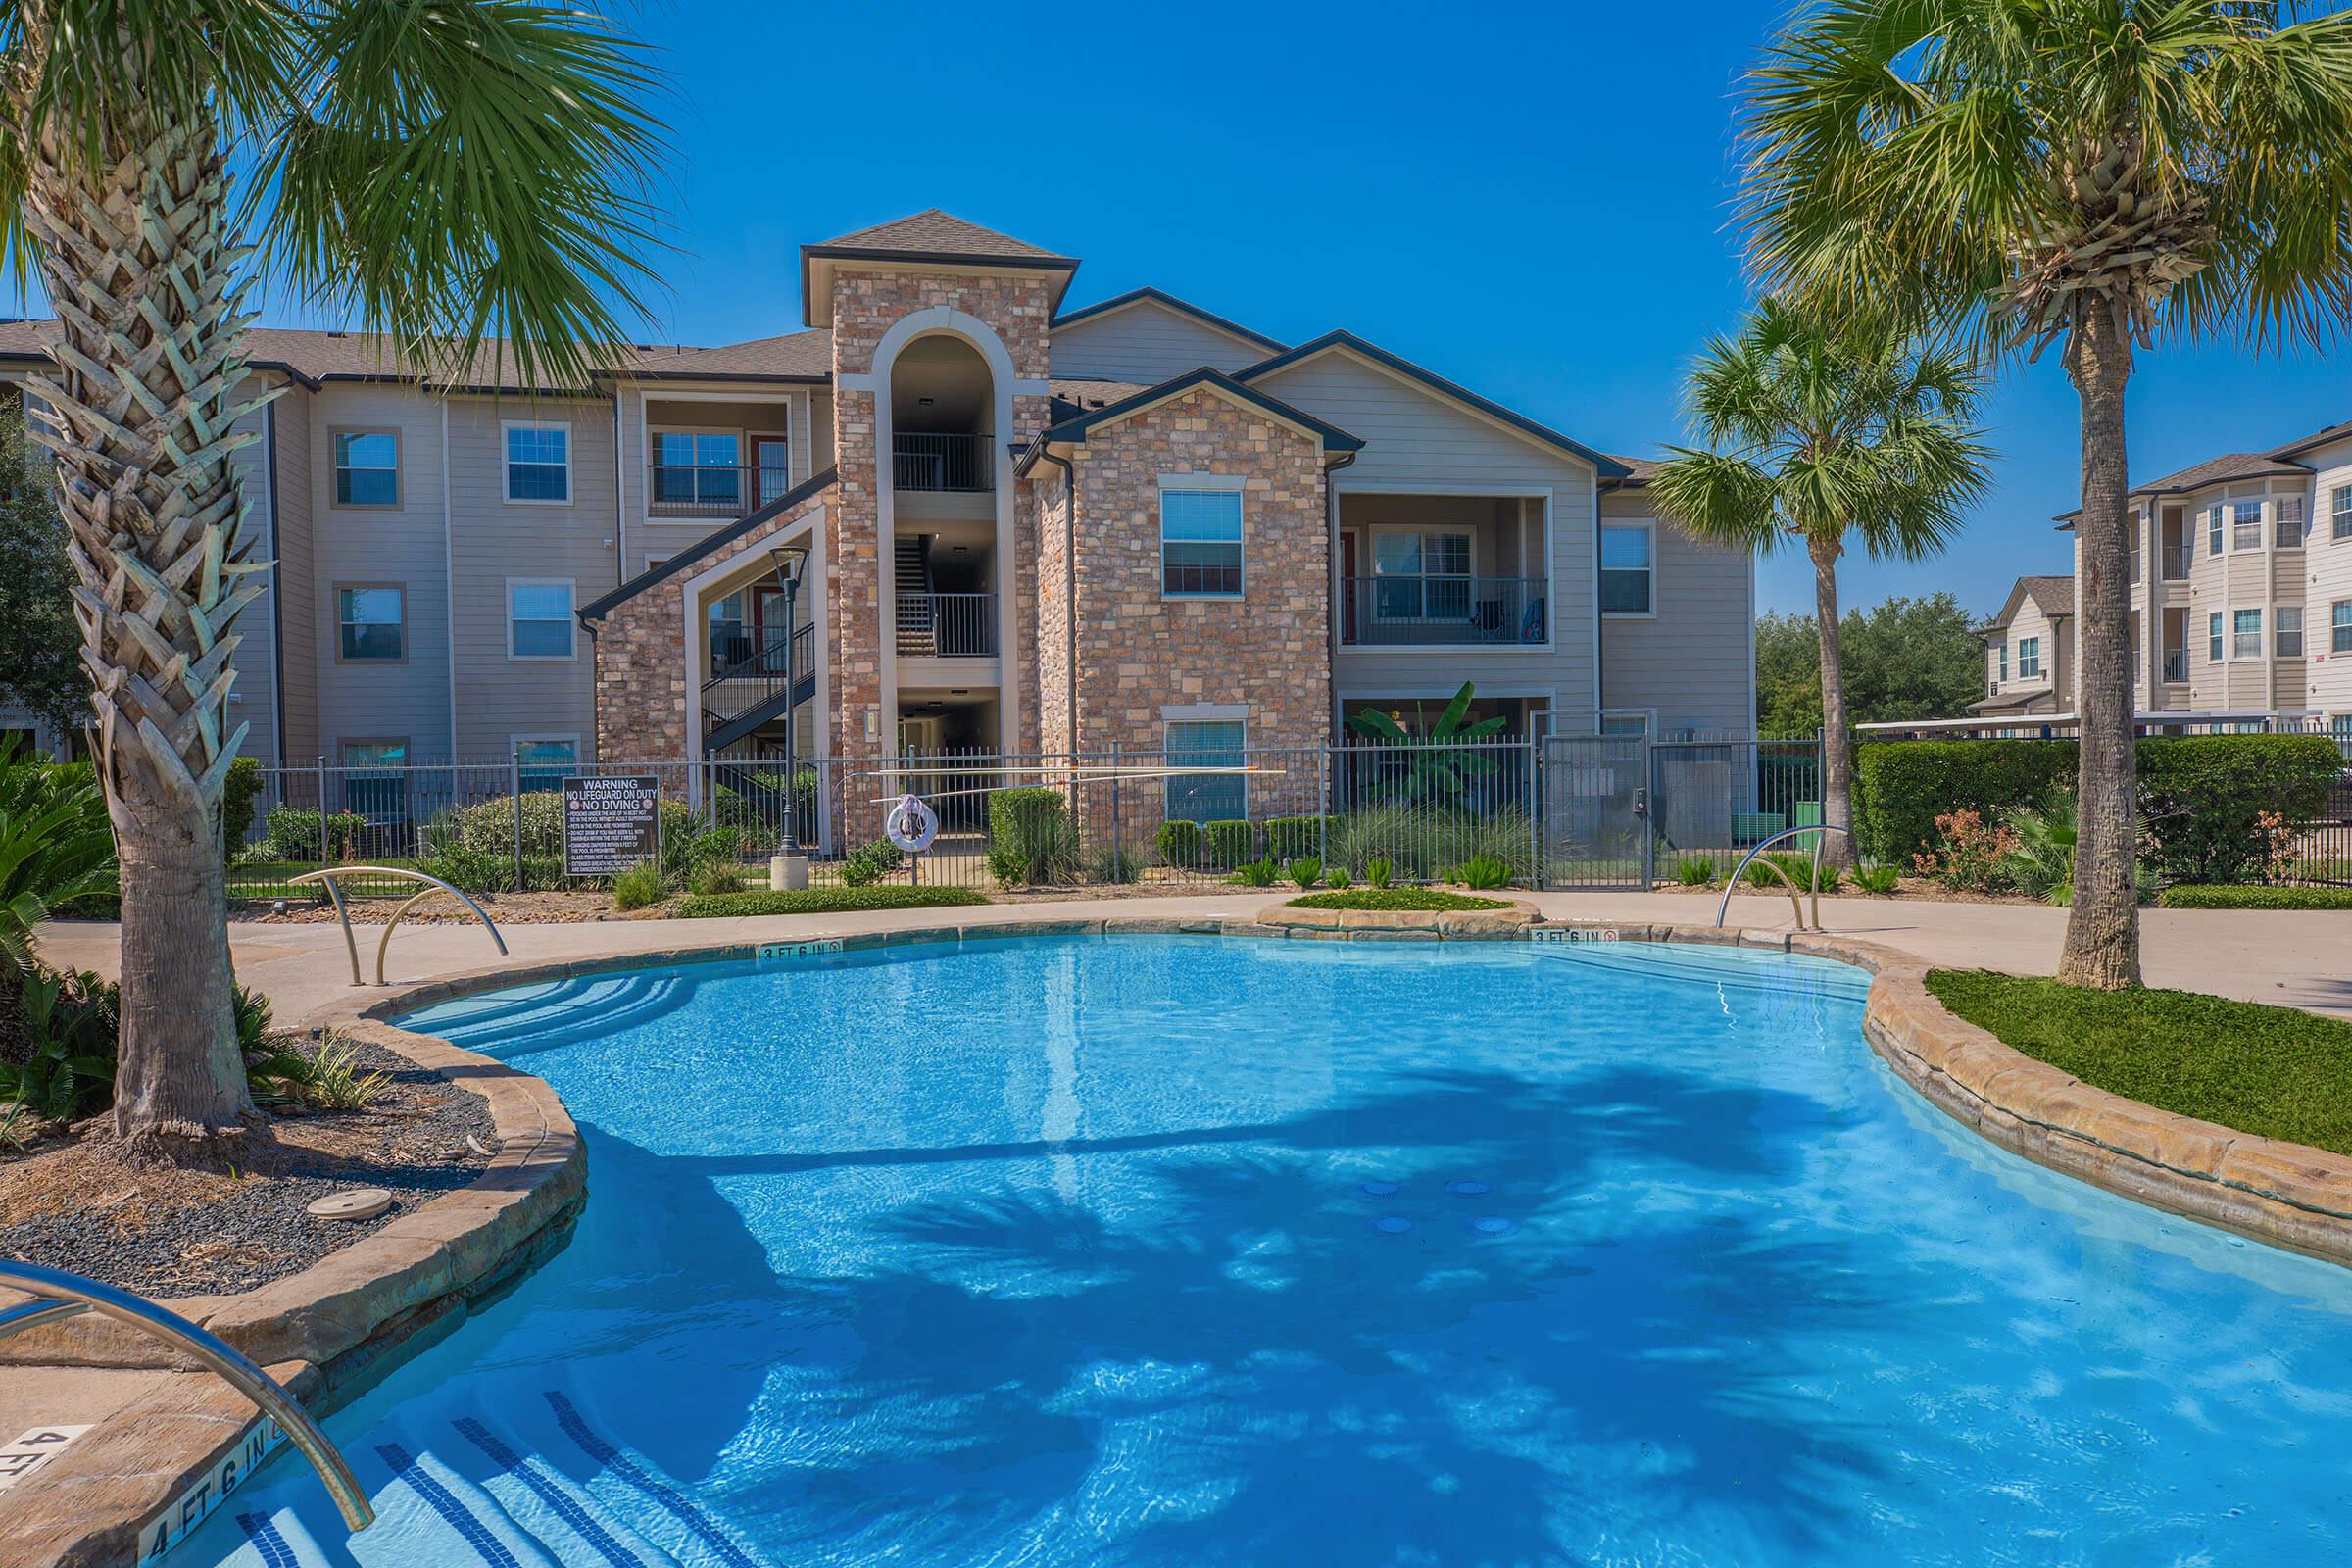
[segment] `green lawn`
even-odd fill
[[[1969,971],[1934,971],[1927,986],[1951,1010],[2028,1055],[2052,1064],[2094,1086],[2149,1104],[2246,1132],[2352,1154],[2352,1023],[2291,1009],[2164,990],[2103,992],[2065,986],[2050,980]]]

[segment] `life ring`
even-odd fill
[[[891,807],[885,816],[884,831],[891,842],[902,850],[910,853],[926,852],[934,841],[939,825],[938,816],[925,802],[913,794],[906,794]]]

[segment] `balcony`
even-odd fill
[[[997,655],[995,592],[903,593],[897,594],[896,650],[901,658],[991,658]]]
[[[649,466],[646,512],[654,516],[738,517],[784,495],[791,487],[789,470],[783,467],[670,465]]]
[[[2184,649],[2172,649],[2165,652],[2163,658],[2163,680],[2168,683],[2185,683],[2189,680],[2187,654]]]
[[[893,485],[900,491],[985,493],[994,490],[995,465],[987,435],[970,433],[900,432],[893,437]]]
[[[1341,612],[1343,644],[1361,647],[1525,646],[1541,645],[1546,637],[1546,582],[1542,578],[1379,575],[1343,579]]]
[[[2165,581],[2185,581],[2189,579],[2193,558],[2193,547],[2185,545],[2165,545],[2162,550],[2162,576]]]

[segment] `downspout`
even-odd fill
[[[1050,452],[1041,441],[1036,449],[1037,456],[1057,466],[1064,474],[1065,679],[1067,702],[1067,739],[1069,752],[1074,757],[1078,751],[1078,717],[1075,618],[1075,485],[1074,466],[1070,462]]]
[[[623,417],[622,409],[623,392],[620,383],[615,379],[612,394],[612,427],[614,442],[615,556],[615,587],[628,582],[624,484]]]
[[[1340,573],[1339,495],[1332,483],[1332,475],[1356,462],[1357,454],[1349,451],[1325,466],[1327,560],[1329,564],[1330,581],[1338,585],[1343,597],[1349,591]],[[1330,737],[1333,745],[1339,744],[1345,733],[1345,714],[1337,690],[1336,668],[1346,606],[1341,604],[1338,613],[1327,614],[1327,672],[1332,672],[1328,696],[1331,720]]]

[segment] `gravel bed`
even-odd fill
[[[75,1272],[152,1297],[243,1292],[296,1272],[440,1196],[472,1183],[489,1159],[466,1146],[469,1134],[487,1148],[495,1135],[487,1102],[384,1048],[354,1043],[361,1068],[387,1073],[392,1082],[364,1112],[316,1112],[275,1117],[276,1148],[255,1161],[260,1169],[227,1174],[137,1170],[121,1164],[112,1137],[101,1130],[69,1144],[46,1143],[0,1167],[0,1254]],[[370,1222],[314,1220],[303,1209],[318,1197],[356,1186],[385,1187],[394,1196],[391,1210]]]

